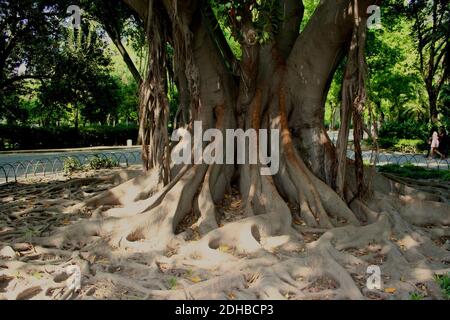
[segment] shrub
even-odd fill
[[[71,157],[69,157],[65,159],[63,165],[63,171],[65,175],[72,175],[74,172],[79,171],[83,169],[83,167],[81,163],[78,159]]]
[[[404,122],[390,121],[383,123],[379,131],[379,137],[378,142],[380,147],[386,149],[392,149],[398,151],[409,153],[415,153],[427,149],[427,145],[426,141],[428,140],[429,130],[428,125],[424,123],[419,123],[413,120],[408,120]]]
[[[422,150],[426,149],[426,145],[423,140],[417,139],[401,139],[397,141],[397,143],[393,146],[394,150],[399,151],[403,153],[417,153]]]
[[[446,274],[448,275],[436,275],[436,281],[442,290],[444,296],[448,301],[450,298],[450,274]]]
[[[118,161],[110,157],[101,157],[96,155],[89,158],[87,164],[83,165],[81,163],[77,158],[69,157],[64,160],[63,167],[63,171],[65,175],[71,176],[74,172],[81,171],[85,169],[88,170],[92,170],[109,169],[117,167],[120,165]]]
[[[90,158],[88,163],[87,166],[89,169],[95,170],[104,169],[108,169],[116,167],[120,166],[119,165],[118,161],[115,160],[109,157],[107,158],[102,158],[96,155]]]
[[[389,149],[393,148],[395,144],[396,144],[398,140],[394,138],[384,137],[382,137],[378,139],[378,143],[379,147],[385,149]]]
[[[428,139],[429,131],[428,125],[424,123],[419,123],[413,120],[409,120],[402,122],[390,121],[384,122],[379,131],[379,138],[405,139],[419,139],[425,141]]]
[[[410,294],[410,299],[413,300],[422,300],[424,299],[424,295],[420,293],[416,292],[414,292]]]

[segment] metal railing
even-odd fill
[[[72,154],[59,156],[53,156],[29,160],[22,160],[9,163],[0,163],[0,183],[17,182],[19,178],[27,178],[31,176],[35,177],[40,176],[44,177],[63,173],[65,160],[72,158],[78,160],[81,165],[84,165],[88,163],[92,157],[97,157],[105,159],[111,159],[117,162],[119,166],[124,167],[141,163],[141,151],[115,151],[106,153],[98,152],[87,154]]]
[[[16,182],[21,178],[36,177],[41,176],[46,177],[63,173],[64,165],[65,160],[69,158],[77,159],[81,165],[87,164],[92,157],[96,156],[101,158],[114,160],[122,167],[128,167],[128,166],[141,163],[141,152],[137,150],[135,151],[99,152],[88,154],[73,154],[58,156],[52,156],[30,160],[17,161],[10,163],[0,163],[0,183]],[[427,159],[424,155],[420,154],[384,153],[380,153],[375,156],[370,150],[363,152],[363,160],[377,166],[391,164],[403,165],[408,164],[438,170],[450,170],[450,159]],[[349,149],[348,156],[350,159],[354,159],[354,151]]]
[[[450,170],[450,159],[441,159],[437,158],[429,159],[425,155],[421,154],[413,154],[397,153],[393,152],[391,153],[383,152],[376,154],[376,155],[369,151],[365,151],[367,152],[363,152],[363,160],[375,165],[379,166],[383,165],[392,164],[402,165],[409,164],[416,166],[423,167],[428,169],[441,170]],[[353,150],[348,150],[347,156],[351,159],[355,159],[355,154]]]

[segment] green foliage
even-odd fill
[[[399,151],[403,153],[417,153],[422,150],[426,149],[427,145],[423,140],[419,139],[400,139],[394,146],[394,151]]]
[[[416,179],[437,179],[445,181],[450,181],[450,170],[444,170],[443,171],[437,170],[431,170],[421,167],[415,166],[411,164],[400,165],[394,164],[389,164],[387,165],[381,166],[378,168],[379,172],[385,173],[389,173],[404,177]]]
[[[429,108],[431,116],[437,116],[437,99],[439,98],[443,84],[450,79],[450,48],[449,44],[450,28],[450,6],[448,0],[436,0],[432,1],[409,1],[405,13],[413,22],[413,30],[412,34],[416,43],[419,61],[418,67],[421,72],[423,80],[427,85]]]
[[[412,22],[408,19],[401,15],[394,16],[390,10],[393,10],[388,6],[382,6],[383,26],[381,30],[368,31],[367,50],[367,61],[369,68],[369,98],[374,104],[375,109],[378,114],[382,113],[386,116],[387,120],[400,122],[406,119],[412,119],[417,121],[427,117],[427,109],[423,106],[426,99],[426,91],[422,81],[421,76],[417,69],[417,59],[414,42],[410,35],[412,27]]]
[[[277,1],[267,0],[262,0],[258,1],[252,0],[210,0],[210,4],[214,9],[215,13],[226,27],[230,29],[231,33],[237,42],[241,42],[243,38],[242,30],[244,25],[251,24],[257,33],[257,41],[261,44],[268,42],[276,34],[277,34],[282,21],[282,9]]]
[[[101,157],[97,155],[95,155],[89,159],[89,161],[87,165],[90,169],[94,170],[105,169],[110,169],[116,167],[120,166],[119,165],[118,161],[110,157]]]
[[[78,159],[71,157],[67,157],[69,158],[65,158],[63,165],[63,170],[64,174],[70,176],[75,172],[79,171],[83,169],[83,167],[81,163]]]
[[[442,290],[444,297],[448,300],[450,300],[450,274],[445,274],[447,275],[436,275],[435,280]]]
[[[0,120],[25,122],[27,117],[26,111],[20,108],[22,97],[33,92],[33,86],[29,83],[37,83],[49,75],[53,57],[58,54],[58,47],[56,43],[61,39],[61,17],[62,7],[57,4],[44,0],[24,0],[22,1],[0,1],[0,106]]]
[[[111,157],[102,157],[98,155],[93,155],[95,156],[90,157],[88,161],[85,165],[82,165],[80,161],[76,158],[72,157],[65,158],[63,165],[63,174],[70,176],[74,173],[78,171],[87,170],[92,170],[109,169],[119,167],[119,162]]]
[[[429,133],[429,129],[428,125],[423,123],[419,123],[413,120],[408,120],[403,122],[392,121],[388,121],[384,122],[379,131],[379,137],[382,138],[389,137],[387,138],[408,139],[420,139],[426,141],[428,138]]]
[[[303,19],[301,25],[301,30],[304,30],[305,27],[309,21],[315,10],[320,1],[321,0],[305,0],[303,1],[304,7],[304,12]]]
[[[97,146],[125,145],[128,139],[136,140],[138,136],[138,127],[134,125],[122,125],[114,127],[106,126],[93,126],[81,127],[77,130],[71,127],[37,127],[10,125],[0,125],[0,150],[15,149],[39,149],[62,148],[84,147]]]
[[[413,120],[408,120],[403,122],[389,121],[384,122],[379,131],[379,136],[378,143],[381,148],[410,153],[416,153],[422,150],[426,150],[428,146],[426,142],[428,140],[429,128],[427,124],[423,123],[419,123]]]
[[[133,81],[125,81],[112,71],[112,45],[106,35],[106,31],[135,40],[142,32],[142,27],[133,13],[121,0],[102,0],[88,1],[80,0],[73,3],[68,0],[49,1],[45,0],[25,0],[20,2],[14,1],[0,1],[0,20],[4,28],[0,42],[0,121],[12,124],[35,124],[41,126],[49,126],[91,124],[137,123],[137,84]],[[78,4],[83,10],[82,28],[74,30],[61,23],[68,15],[65,9],[72,4]],[[19,66],[26,66],[24,75],[19,74]],[[129,72],[125,70],[120,72],[120,76]]]
[[[378,139],[378,144],[380,148],[385,149],[391,149],[394,147],[398,140],[397,138],[383,137],[382,137]]]
[[[81,114],[92,123],[100,122],[104,123],[108,114],[118,106],[117,95],[118,85],[110,75],[108,67],[111,63],[110,55],[107,51],[107,44],[97,33],[95,25],[85,23],[79,31],[68,29],[64,40],[61,44],[61,53],[55,57],[52,76],[44,81],[39,91],[39,98],[43,105],[51,110],[50,115],[54,114],[54,110],[71,111],[73,118],[73,123],[78,126]],[[47,125],[55,125],[55,119],[47,118],[43,124]]]
[[[414,292],[415,293],[411,293],[410,296],[410,300],[422,300],[424,299],[424,295],[420,293]]]
[[[174,290],[177,287],[178,281],[176,277],[170,277],[168,281],[168,285],[170,290]]]

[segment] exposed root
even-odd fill
[[[10,299],[88,299],[92,298],[169,299],[385,299],[393,298],[408,299],[411,293],[417,292],[429,298],[441,299],[440,291],[433,280],[435,275],[449,272],[450,254],[448,242],[450,238],[448,198],[441,202],[431,201],[429,196],[419,197],[416,189],[376,176],[374,180],[374,192],[371,198],[353,201],[350,209],[320,181],[310,177],[333,227],[322,227],[317,223],[310,225],[301,220],[278,192],[276,179],[261,177],[251,201],[265,210],[263,214],[245,216],[245,207],[249,202],[244,200],[236,189],[226,196],[221,206],[214,199],[219,175],[213,167],[195,166],[183,172],[173,185],[158,195],[162,198],[148,210],[129,216],[113,217],[106,215],[113,207],[105,205],[87,209],[83,221],[71,222],[83,216],[71,214],[59,217],[63,204],[42,198],[42,206],[17,214],[17,207],[2,199],[10,229],[3,229],[0,236],[3,242],[0,252],[0,296]],[[63,226],[55,232],[53,221],[46,221],[52,226],[26,238],[20,228],[12,230],[13,222],[18,226],[34,217],[43,220],[47,211],[54,213]],[[68,291],[65,282],[71,276],[66,273],[66,267],[74,264],[80,266],[82,274],[82,288],[80,292]],[[382,290],[369,290],[366,286],[368,265],[380,265],[383,285]],[[192,203],[197,203],[198,221],[184,218],[194,215]],[[184,226],[177,235],[175,231],[182,221],[191,221],[191,225]],[[120,209],[126,209],[149,199],[133,201]],[[77,188],[92,188],[80,183]],[[51,232],[51,236],[41,237]]]

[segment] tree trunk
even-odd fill
[[[428,89],[429,101],[430,118],[430,122],[434,124],[438,121],[437,99],[437,96],[434,91],[435,90],[430,89],[429,91]]]
[[[243,57],[237,69],[239,82],[231,71],[225,51],[209,26],[215,25],[214,18],[202,9],[202,1],[146,0],[126,0],[148,25],[150,68],[141,90],[140,130],[147,173],[87,201],[83,206],[99,208],[116,204],[122,207],[104,210],[103,216],[110,218],[93,221],[46,240],[62,245],[67,236],[107,236],[110,244],[144,251],[168,249],[180,245],[180,236],[187,236],[189,230],[200,239],[181,248],[172,262],[176,264],[192,256],[219,257],[217,250],[223,246],[232,247],[235,255],[258,254],[270,242],[286,237],[297,243],[312,230],[321,230],[322,237],[304,248],[315,255],[300,261],[309,265],[313,261],[318,264],[317,273],[330,275],[340,284],[343,296],[358,299],[364,296],[343,265],[352,264],[358,259],[344,250],[380,242],[394,264],[405,259],[391,241],[394,233],[402,240],[409,227],[403,219],[417,223],[448,224],[449,204],[436,202],[439,197],[422,193],[401,183],[395,183],[367,169],[363,172],[361,152],[356,145],[357,164],[348,161],[345,148],[341,150],[339,166],[344,168],[339,189],[335,188],[337,154],[324,127],[325,102],[330,84],[339,62],[348,52],[349,60],[344,78],[345,89],[343,105],[352,106],[341,119],[353,117],[356,126],[355,139],[359,140],[362,133],[362,109],[364,102],[364,81],[363,44],[367,7],[375,2],[371,0],[351,0],[321,1],[303,33],[294,37],[298,30],[298,23],[285,23],[278,36],[262,44],[254,38],[257,33],[244,15],[241,21]],[[228,164],[199,162],[194,164],[176,165],[168,161],[169,149],[178,145],[168,145],[167,130],[166,69],[169,63],[164,47],[169,42],[174,49],[175,69],[187,107],[185,129],[191,132],[195,129],[194,121],[202,121],[203,130],[218,129],[224,136],[227,129],[279,130],[279,170],[273,175],[262,175],[262,163]],[[240,221],[226,222],[217,210],[232,192],[239,194]],[[297,10],[285,12],[285,16],[301,18],[302,7],[298,1],[279,1]],[[424,218],[419,209],[432,206],[434,213]],[[283,270],[287,275],[298,261],[295,257],[292,267],[289,263]],[[172,297],[181,293],[153,293],[160,297]],[[215,268],[218,260],[212,259],[203,266]],[[189,292],[196,298],[206,293],[200,290]],[[260,147],[265,142],[256,135],[255,145]],[[232,149],[224,147],[224,159]],[[420,195],[423,200],[413,200],[414,195]],[[361,195],[361,188],[368,192]],[[267,294],[279,298],[279,294]]]

